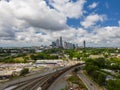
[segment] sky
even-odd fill
[[[31,46],[50,45],[52,41],[54,41],[61,36],[62,36],[64,41],[66,41],[77,44],[81,46],[82,45],[84,40],[86,41],[87,46],[94,47],[120,47],[120,0],[0,0],[0,47],[29,46]]]

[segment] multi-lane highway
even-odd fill
[[[6,87],[3,88],[5,89],[0,89],[1,90],[37,90],[39,87],[39,89],[42,88],[42,90],[47,90],[52,83],[61,75],[67,71],[74,68],[75,67],[80,65],[82,64],[78,64],[76,65],[64,68],[60,70],[47,74],[46,75],[37,77],[27,80],[12,84],[13,85],[9,85]]]
[[[78,75],[81,79],[88,89],[89,90],[99,90],[95,83],[92,82],[83,72],[84,71],[79,71]]]

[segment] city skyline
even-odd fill
[[[64,41],[61,35],[58,40],[57,38],[54,42],[53,40],[51,45],[53,49],[54,48],[61,48],[64,49],[62,48],[67,49],[74,49],[78,47],[76,44],[68,42],[69,41]]]
[[[63,37],[65,41],[68,41],[72,43],[77,43],[80,47],[81,45],[82,47],[84,39],[87,43],[87,47],[120,47],[120,9],[119,0],[116,1],[112,0],[103,0],[97,1],[99,0],[38,0],[32,1],[34,0],[1,0],[0,3],[0,9],[1,7],[0,14],[0,47],[13,47],[18,46],[22,47],[27,46],[33,46],[48,45],[52,44],[50,43],[55,40],[61,36]]]

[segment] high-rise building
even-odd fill
[[[56,42],[52,42],[52,47],[55,48],[56,46]]]
[[[86,46],[86,41],[84,39],[83,44],[84,49]]]
[[[67,42],[64,42],[64,49],[67,49]]]
[[[62,37],[60,37],[60,46],[58,47],[63,48],[63,44]]]
[[[56,47],[60,47],[60,42],[58,38],[56,41]]]
[[[71,49],[75,49],[76,47],[76,45],[72,43],[68,42],[63,42],[62,37],[61,37],[55,41],[52,42],[52,47],[54,48],[58,48]]]

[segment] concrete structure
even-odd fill
[[[19,75],[21,70],[24,68],[29,68],[33,66],[30,64],[26,64],[22,63],[18,64],[2,64],[1,62],[0,67],[0,78],[2,79],[4,77],[8,77],[12,76]]]
[[[38,60],[36,61],[34,66],[38,66],[36,67],[41,66],[49,66],[47,67],[52,66],[63,66],[63,60]]]
[[[90,55],[89,58],[103,58],[105,57],[101,54],[99,55]]]

